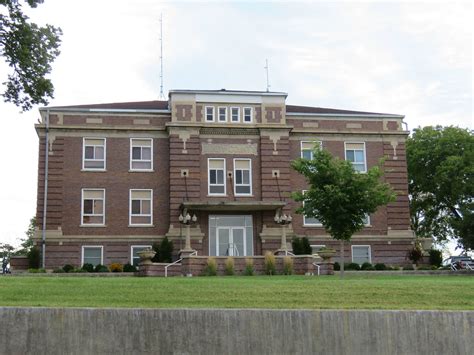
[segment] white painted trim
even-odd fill
[[[106,138],[104,137],[83,137],[82,148],[82,171],[105,171],[106,169]],[[86,168],[85,165],[85,159],[86,161],[85,155],[86,141],[87,139],[96,140],[103,140],[103,143],[102,148],[103,146],[104,152],[104,160],[103,158],[104,167],[102,168]],[[94,147],[94,156],[95,154],[95,147],[100,147],[102,146],[95,145],[87,145]],[[97,159],[87,159],[90,161],[101,161],[103,160]]]
[[[353,251],[354,247],[368,247],[369,263],[372,263],[371,249],[371,245],[351,245],[351,261],[354,262],[354,260]]]
[[[240,107],[233,106],[231,107],[230,108],[230,121],[233,123],[239,123],[241,122]],[[232,111],[233,110],[236,109],[237,109],[237,119],[238,117],[237,121],[233,120],[233,116]]]
[[[133,249],[136,248],[152,248],[152,246],[150,245],[131,245],[130,248],[130,264],[133,265]]]
[[[130,147],[129,152],[129,162],[130,166],[129,167],[131,172],[153,172],[154,149],[154,145],[153,138],[149,138],[131,137],[129,143]],[[144,160],[142,159],[138,160],[134,160],[133,157],[133,147],[142,147],[140,148],[147,147],[147,146],[136,145],[134,146],[133,141],[136,140],[148,140],[151,142],[150,147],[151,150],[150,155],[151,153],[150,160],[150,168],[148,169],[141,169],[133,168],[132,163],[133,162],[148,162],[148,160]]]
[[[253,183],[252,178],[253,180],[252,167],[252,160],[249,158],[234,158],[233,161],[233,170],[234,190],[234,195],[237,196],[252,196],[253,188]],[[250,188],[250,192],[248,193],[237,193],[236,190],[237,185],[236,180],[236,161],[248,161],[249,163],[249,184],[239,184],[239,186],[249,186]],[[244,169],[238,169],[241,170],[246,170]]]
[[[220,123],[227,123],[228,119],[228,110],[226,106],[219,106],[217,109],[217,122]],[[224,109],[225,113],[225,120],[221,120],[220,114],[220,110],[223,109]]]
[[[208,196],[227,196],[227,188],[226,183],[227,179],[226,174],[226,159],[224,158],[208,158],[207,161],[208,181],[207,179],[208,191]],[[223,173],[223,179],[224,193],[218,193],[220,194],[212,193],[210,191],[210,186],[211,188],[210,179],[210,166],[209,162],[212,160],[217,160],[222,161],[224,162]],[[221,184],[215,184],[212,186],[221,186]]]
[[[253,107],[245,106],[247,107],[243,107],[243,111],[242,122],[246,124],[252,124],[254,119],[254,109]],[[245,111],[246,109],[250,109],[250,121],[245,121]]]
[[[204,111],[204,122],[216,122],[215,111],[215,107],[213,106],[205,106]],[[207,110],[208,108],[212,109],[212,120],[208,120],[207,117]]]
[[[104,262],[103,253],[103,246],[101,245],[82,245],[81,251],[81,268],[84,264],[84,249],[87,248],[100,248],[101,250],[101,260],[100,264],[103,265],[104,265],[103,260]]]
[[[320,223],[306,223],[306,218],[307,218],[303,213],[303,227],[322,227],[324,226]],[[302,190],[303,195],[307,190]],[[304,200],[303,203],[302,201],[304,208]],[[315,218],[313,217],[307,217],[310,218]]]
[[[346,149],[347,144],[363,144],[364,150],[363,148],[364,156],[364,171],[357,171],[360,173],[366,173],[367,171],[367,160],[366,147],[366,143],[363,141],[345,141],[344,144],[344,149],[345,159],[347,162],[347,147]],[[352,161],[351,163],[354,165],[354,164]]]
[[[82,188],[81,191],[81,217],[80,226],[85,226],[89,227],[98,226],[105,226],[105,221],[106,201],[106,193],[104,188]],[[84,210],[83,212],[84,204],[84,190],[91,191],[103,191],[103,206],[102,223],[98,224],[99,223],[84,223]]]
[[[146,227],[153,226],[153,189],[129,189],[129,227]],[[150,217],[150,223],[132,223],[132,191],[149,191],[150,193],[150,214],[144,214],[136,215],[134,216],[146,217]],[[140,207],[140,213],[141,211],[141,205]],[[139,200],[142,201],[142,199]]]

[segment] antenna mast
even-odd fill
[[[266,91],[269,92],[270,85],[269,82],[269,72],[268,59],[266,59],[266,66],[264,68],[266,71]]]
[[[164,93],[163,90],[163,25],[163,17],[161,13],[160,15],[160,94],[159,98],[161,99],[165,99]]]

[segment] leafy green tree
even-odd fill
[[[474,249],[474,137],[471,131],[455,127],[430,126],[416,129],[406,143],[409,184],[411,223],[417,237],[426,238],[433,238],[438,242],[442,242],[453,236],[465,250]]]
[[[35,230],[37,225],[36,220],[36,216],[35,216],[30,219],[30,223],[28,227],[28,229],[25,233],[26,237],[25,239],[21,239],[21,245],[20,249],[16,250],[13,254],[18,256],[21,255],[26,256],[33,246],[33,238],[35,234]]]
[[[45,77],[51,72],[51,64],[59,54],[60,38],[62,34],[61,29],[48,25],[42,27],[30,22],[28,17],[22,13],[22,3],[18,0],[0,0],[0,52],[7,64],[12,68],[12,73],[8,74],[8,79],[5,83],[6,89],[2,95],[5,102],[11,102],[25,111],[30,110],[34,104],[48,104],[47,98],[53,98],[54,87],[51,80]],[[35,8],[45,0],[27,0],[28,6]]]
[[[366,215],[373,213],[381,206],[395,200],[395,194],[389,185],[381,181],[383,173],[381,165],[370,169],[365,173],[357,173],[350,162],[334,157],[327,151],[315,148],[313,160],[309,160],[300,158],[292,162],[292,167],[306,177],[309,187],[305,193],[297,192],[293,194],[295,200],[305,203],[296,211],[310,217],[315,217],[321,222],[327,232],[335,239],[341,242],[341,275],[343,278],[344,268],[344,242],[350,240],[353,234],[359,231],[364,227]]]

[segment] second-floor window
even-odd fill
[[[243,121],[246,123],[251,123],[252,121],[253,110],[252,107],[244,107],[243,110],[244,114],[243,117]]]
[[[153,218],[152,217],[152,202],[153,190],[149,189],[131,189],[130,192],[130,207],[129,224],[137,226],[151,226]]]
[[[234,122],[240,122],[240,108],[238,107],[232,107],[231,110],[231,121]]]
[[[214,122],[214,107],[210,106],[206,106],[205,109],[205,114],[206,122]]]
[[[345,159],[351,162],[355,171],[362,172],[367,172],[366,166],[366,162],[365,143],[361,142],[362,143],[356,142],[345,142]]]
[[[104,225],[105,221],[105,189],[82,189],[82,202],[81,225]]]
[[[208,195],[226,195],[225,176],[225,159],[213,159],[211,157],[208,161]]]
[[[227,122],[227,107],[219,107],[218,110],[218,118],[219,122]]]
[[[235,195],[252,195],[251,174],[251,159],[234,159],[234,178],[235,180],[234,187],[235,185],[234,192]]]
[[[83,170],[105,170],[106,166],[106,161],[105,157],[106,151],[106,138],[83,138]]]
[[[301,144],[301,158],[311,160],[313,159],[314,151],[315,147],[321,148],[321,142],[315,141],[302,141]]]
[[[130,141],[130,170],[137,171],[149,171],[153,170],[153,163],[152,159],[153,155],[153,139],[132,138]]]

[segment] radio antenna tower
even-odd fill
[[[163,17],[161,13],[160,16],[160,94],[159,99],[161,99],[161,100],[165,99],[163,88]]]
[[[269,82],[269,72],[268,59],[266,59],[266,66],[264,68],[266,71],[266,91],[269,92],[270,85]]]

